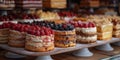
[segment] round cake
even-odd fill
[[[15,47],[24,47],[25,45],[25,41],[26,35],[25,31],[31,26],[27,25],[19,24],[18,24],[11,25],[14,27],[11,27],[9,38],[8,46],[9,45]]]
[[[68,47],[72,47],[76,45],[76,35],[75,30],[73,26],[69,24],[56,24],[54,29],[55,35],[55,46],[58,47],[67,48]]]
[[[52,30],[49,28],[44,27],[32,26],[27,32],[26,38],[25,49],[30,50],[28,51],[41,52],[46,52],[54,49],[54,34],[53,30]]]
[[[9,32],[9,28],[11,25],[10,24],[12,23],[1,23],[0,28],[0,43],[7,43],[8,41]]]
[[[97,32],[95,24],[91,22],[80,22],[82,21],[74,22],[74,21],[69,23],[73,24],[76,28],[74,29],[76,29],[77,39],[77,43],[93,43],[97,41]]]

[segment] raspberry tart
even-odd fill
[[[75,22],[73,21],[69,23],[73,24],[76,29],[77,39],[77,43],[93,43],[97,41],[97,33],[96,35],[97,32],[95,24],[91,22],[80,22],[82,21]]]
[[[10,31],[9,40],[8,44],[11,46],[16,47],[24,47],[25,45],[25,41],[26,35],[25,31],[31,26],[27,25],[19,24],[14,24],[11,26],[13,26]]]
[[[43,27],[34,26],[30,27],[31,28],[27,31],[26,40],[25,49],[30,51],[39,52],[46,52],[54,49],[54,34],[53,30],[52,30],[49,28]]]

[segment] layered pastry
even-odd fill
[[[28,25],[17,24],[13,24],[10,30],[10,32],[8,44],[9,45],[13,47],[24,47],[25,45],[25,40],[26,36],[25,31],[27,31],[30,26]]]
[[[77,43],[93,43],[97,41],[97,33],[96,35],[97,32],[95,24],[92,22],[83,22],[79,21],[77,22],[71,21],[70,23],[74,25],[76,29],[77,39]]]
[[[38,10],[36,13],[39,17],[40,18],[44,20],[51,20],[56,19],[60,19],[60,16],[55,12],[51,12],[47,11],[49,12],[43,12],[45,11]]]
[[[8,42],[9,30],[10,26],[11,28],[11,23],[1,23],[0,28],[0,43],[7,43]]]
[[[18,8],[22,8],[26,9],[31,8],[41,8],[42,6],[42,0],[15,0],[16,4],[17,9]]]
[[[111,21],[113,24],[113,37],[120,38],[120,18],[116,16],[117,17],[113,17],[111,20],[113,21]]]
[[[55,32],[55,46],[58,47],[64,48],[71,47],[75,46],[76,44],[76,35],[74,27],[70,24],[57,24],[56,23],[55,28],[53,28]]]
[[[53,30],[52,30],[49,28],[44,27],[32,26],[27,32],[26,38],[25,49],[30,51],[39,52],[46,52],[54,49],[54,34]]]
[[[97,15],[93,16],[95,15],[91,16],[88,17],[89,21],[91,21],[95,23],[97,27],[97,31],[98,35],[97,34],[98,38],[96,39],[101,40],[111,40],[112,36],[113,29],[113,25],[110,20],[111,19],[107,17],[109,16],[100,16],[102,15],[98,16],[100,15],[96,16]]]
[[[13,0],[1,0],[0,3],[0,8],[3,9],[11,9],[15,8],[15,1]]]

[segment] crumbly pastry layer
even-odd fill
[[[7,43],[8,42],[9,30],[8,28],[4,29],[0,29],[0,43]]]
[[[85,36],[77,35],[77,43],[93,43],[97,41],[97,35],[89,36]]]
[[[17,47],[24,47],[25,45],[25,38],[26,34],[23,32],[16,31],[14,30],[10,30],[10,34],[8,43],[10,46]]]
[[[32,51],[40,52],[44,52],[49,51],[54,49],[54,35],[50,35],[38,36],[27,34],[26,37],[25,49]]]
[[[68,31],[61,31],[55,30],[54,33],[55,31],[55,35],[71,35],[75,34],[75,28],[74,30]]]
[[[30,51],[37,52],[45,52],[50,51],[54,49],[54,43],[53,45],[45,47],[38,47],[27,45],[25,45],[25,49]]]
[[[7,28],[5,29],[0,29],[0,36],[8,36],[9,34],[9,29]]]
[[[74,30],[68,31],[57,31],[56,29],[55,34],[55,46],[58,47],[67,48],[68,47],[72,47],[76,45],[76,35],[75,28]]]
[[[97,31],[96,32],[96,27],[92,27],[94,28],[76,28],[76,34],[78,35],[82,34],[87,35],[95,35]]]
[[[117,24],[113,26],[113,29],[116,30],[120,30],[120,24]]]
[[[25,40],[9,40],[8,45],[14,47],[24,47],[25,45]]]
[[[55,35],[55,40],[76,40],[76,35],[75,34],[73,35],[67,35],[65,36]]]
[[[114,30],[113,33],[113,37],[120,38],[120,30]]]

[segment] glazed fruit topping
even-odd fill
[[[68,22],[73,25],[75,27],[85,28],[89,28],[96,27],[94,23],[92,22],[85,22],[77,21],[79,22],[73,21]]]

